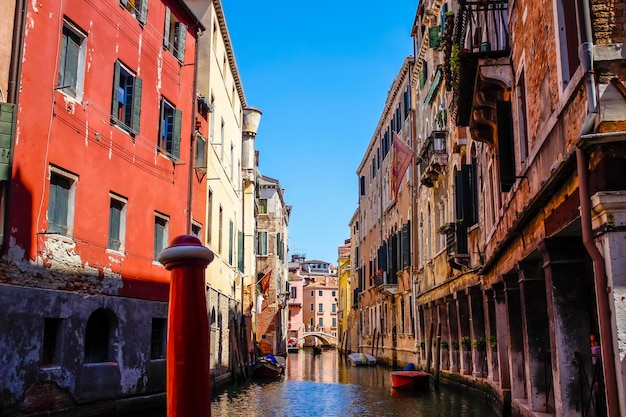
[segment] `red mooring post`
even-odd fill
[[[211,417],[211,389],[210,385],[209,342],[210,337],[205,292],[205,268],[214,258],[213,252],[202,244],[195,236],[184,235],[175,238],[168,247],[159,254],[158,259],[166,268],[172,272],[169,297],[168,327],[166,360],[167,378],[166,385],[167,417]]]

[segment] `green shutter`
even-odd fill
[[[120,3],[125,9],[128,3],[128,0],[120,0]]]
[[[171,13],[170,9],[166,6],[165,24],[164,31],[163,45],[166,49],[169,47],[170,25],[170,19]]]
[[[187,26],[179,22],[176,28],[176,36],[175,55],[178,60],[182,62],[184,61],[184,58],[186,42]]]
[[[14,136],[15,104],[7,103],[0,103],[0,180],[8,180],[11,178],[10,165],[10,156],[11,146]]]
[[[62,35],[62,43],[60,55],[58,74],[58,82],[57,86],[62,88],[65,84],[64,80],[65,72],[65,67],[66,53],[68,38],[67,34],[64,28]]]
[[[238,267],[239,271],[244,272],[244,243],[243,232],[239,231],[238,232]]]
[[[140,120],[141,106],[142,84],[142,79],[138,77],[134,77],[133,93],[132,98],[132,110],[131,125],[131,129],[133,133],[138,134],[140,130]]]
[[[114,70],[113,91],[112,100],[111,113],[113,120],[117,121],[117,112],[118,94],[120,79],[120,64],[117,60],[114,65]]]
[[[147,19],[148,4],[148,0],[141,0],[140,3],[138,12],[137,19],[142,25],[146,23]]]
[[[438,49],[440,45],[441,31],[441,26],[434,26],[429,28],[429,47],[434,49]]]
[[[174,112],[174,123],[172,137],[172,150],[171,152],[174,157],[178,159],[180,158],[181,129],[182,119],[182,111],[175,109]]]

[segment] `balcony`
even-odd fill
[[[454,97],[450,112],[457,126],[469,126],[473,139],[494,145],[497,121],[496,102],[504,100],[512,84],[512,74],[509,57],[510,49],[507,27],[508,15],[508,1],[502,0],[460,1],[460,7],[454,22],[454,32],[446,61],[451,68]]]
[[[433,131],[424,144],[419,155],[420,159],[419,165],[420,167],[420,182],[425,186],[432,187],[442,172],[444,167],[448,165],[448,155],[446,147],[446,143],[447,131],[439,130],[437,131]]]

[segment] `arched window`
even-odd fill
[[[85,363],[94,363],[114,361],[113,340],[117,328],[118,322],[114,313],[107,309],[98,309],[92,313],[87,322],[85,333]]]

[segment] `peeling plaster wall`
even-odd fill
[[[88,296],[67,292],[0,285],[0,376],[0,404],[7,407],[15,407],[26,399],[35,385],[44,381],[52,381],[79,402],[161,392],[165,391],[165,359],[150,361],[152,318],[167,318],[167,303],[98,295]],[[84,338],[86,322],[92,313],[99,308],[107,308],[117,316],[118,325],[114,340],[116,362],[84,364]],[[61,318],[57,348],[56,365],[42,367],[41,358],[45,318]]]

